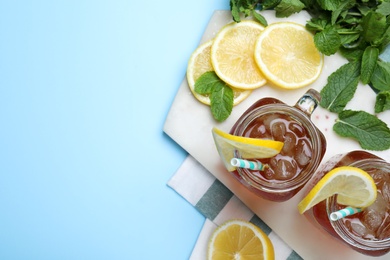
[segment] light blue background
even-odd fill
[[[229,9],[229,0],[163,1],[113,0],[109,1],[65,0],[16,1],[0,1],[0,179],[0,259],[188,259],[204,222],[204,217],[166,184],[186,157],[186,152],[162,132],[162,128],[171,104],[184,77],[189,56],[198,44],[209,20],[215,10]]]

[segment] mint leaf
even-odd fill
[[[357,88],[358,82],[359,82],[360,66],[359,62],[350,62],[342,66],[328,77],[328,81],[327,85],[322,88],[321,93],[321,100],[320,105],[325,108],[332,112],[341,112],[345,107],[348,102],[352,99]]]
[[[213,116],[217,121],[221,122],[227,119],[231,113],[232,112],[234,95],[232,89],[224,83],[220,82],[220,83],[215,83],[213,92],[211,94],[210,98],[211,102],[210,107],[211,105],[211,112]]]
[[[375,109],[375,113],[379,113],[384,111],[386,110],[390,110],[390,91],[382,91],[378,93],[376,97]]]
[[[264,26],[267,26],[268,24],[266,19],[261,14],[254,10],[253,9],[252,15],[258,22]]]
[[[339,35],[341,40],[341,44],[347,47],[356,45],[358,42],[359,37],[360,39],[360,31],[359,31],[355,29],[338,29],[337,31]]]
[[[233,0],[230,0],[230,6],[231,12],[233,19],[235,22],[239,22],[241,21],[240,17],[240,13],[239,8],[237,5],[237,1]]]
[[[316,31],[321,31],[325,29],[328,23],[328,21],[324,19],[316,18],[312,18],[311,20],[307,21],[306,26],[307,29],[311,31],[318,32]]]
[[[277,5],[279,4],[280,0],[264,0],[263,2],[262,0],[262,5],[263,9],[272,9]]]
[[[283,0],[274,8],[276,12],[275,15],[276,17],[280,18],[284,17],[288,17],[293,14],[301,11],[305,6],[300,0]]]
[[[345,11],[349,9],[355,4],[355,0],[350,0],[348,1],[336,1],[339,5],[334,9],[333,10],[331,17],[331,23],[332,25],[336,24],[336,22],[340,15]]]
[[[371,8],[367,5],[357,5],[356,7],[363,16],[367,15],[371,10]]]
[[[344,0],[329,0],[325,1],[317,1],[319,5],[320,5],[322,9],[330,11],[333,11],[337,9],[343,1]]]
[[[344,57],[349,61],[360,61],[362,57],[364,51],[359,49],[354,49],[346,48],[342,47],[341,49],[340,47],[340,54]]]
[[[378,48],[370,46],[368,46],[365,50],[362,57],[361,74],[361,79],[362,83],[367,84],[369,83],[372,75],[374,71],[377,64],[379,53],[379,52]]]
[[[323,31],[315,33],[314,40],[316,46],[319,51],[328,56],[336,53],[339,48],[341,45],[341,39],[336,29],[332,26],[327,26]]]
[[[390,90],[390,63],[388,62],[381,61],[379,60],[371,78],[371,83],[373,87],[377,90]]]
[[[346,110],[339,113],[339,117],[332,129],[338,134],[343,137],[349,137],[354,139],[358,141],[360,145],[363,149],[380,151],[385,150],[390,148],[390,130],[385,123],[373,115],[363,111],[358,111]]]
[[[388,26],[386,30],[381,39],[378,40],[379,46],[378,46],[380,49],[382,53],[386,48],[390,42],[390,16],[388,16],[387,20],[389,20],[387,26]]]
[[[221,82],[220,78],[218,77],[214,71],[209,71],[211,72],[206,72],[199,77],[196,81],[194,87],[195,92],[202,95],[209,95],[213,92],[215,84]]]
[[[362,23],[363,31],[363,36],[366,41],[370,43],[374,43],[376,41],[381,39],[387,28],[386,20],[386,16],[374,11],[370,11],[367,15],[363,17]]]
[[[385,16],[390,15],[390,2],[383,1],[378,7],[377,10],[378,13],[380,13]]]

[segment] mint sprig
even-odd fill
[[[203,95],[209,95],[210,99],[210,104],[211,112],[213,116],[217,121],[221,122],[227,119],[231,113],[233,108],[234,96],[233,90],[224,82],[218,77],[214,71],[210,71],[203,74],[196,80],[194,89],[196,93]]]
[[[253,16],[258,22],[264,26],[267,26],[267,22],[265,18],[258,12],[255,11],[260,9],[259,1],[257,0],[230,0],[230,6],[233,20],[236,22],[240,22],[241,20],[241,15],[245,16],[243,17]]]
[[[345,137],[349,137],[357,140],[363,149],[380,151],[381,150],[385,150],[390,148],[390,130],[384,122],[380,120],[376,117],[364,111],[359,111],[345,110],[339,113],[339,118],[333,127],[334,131],[341,136]]]

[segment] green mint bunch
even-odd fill
[[[349,62],[329,76],[327,85],[321,91],[322,100],[320,105],[332,112],[338,113],[339,118],[333,128],[340,136],[349,137],[357,140],[363,149],[372,150],[385,150],[390,148],[390,131],[387,125],[375,116],[362,111],[355,111],[345,110],[346,105],[355,95],[359,81],[372,87],[377,95],[375,106],[375,114],[390,109],[390,63],[381,60],[380,55],[390,43],[390,1],[379,2],[375,1],[333,1],[322,1],[311,6],[312,19],[306,23],[306,27],[315,33],[314,40],[317,47],[322,53],[329,56],[339,51]]]
[[[390,105],[388,97],[390,93],[390,64],[381,60],[380,55],[390,43],[390,1],[362,1],[350,0],[346,1],[332,0],[326,1],[310,1],[311,3],[309,11],[313,17],[306,25],[307,28],[315,33],[314,39],[317,47],[321,52],[328,56],[332,55],[338,51],[351,62],[360,62],[359,78],[362,83],[370,85],[378,95],[375,107],[375,112],[378,113],[388,109]]]

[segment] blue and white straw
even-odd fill
[[[335,221],[345,217],[348,216],[358,213],[362,211],[363,210],[359,208],[347,207],[345,208],[340,210],[332,213],[330,215],[330,220]]]
[[[265,165],[259,162],[250,161],[242,159],[236,158],[232,158],[231,161],[231,165],[235,167],[244,168],[252,170],[259,170],[261,171],[265,169]]]

